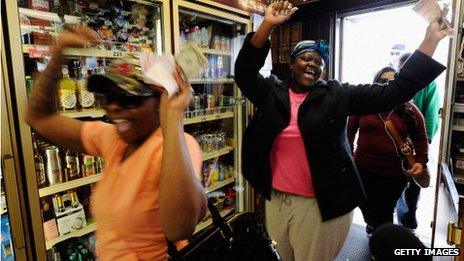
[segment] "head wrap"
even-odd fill
[[[294,59],[299,55],[305,52],[312,51],[314,51],[318,53],[323,59],[325,63],[328,63],[329,55],[329,50],[327,42],[323,40],[316,40],[318,41],[310,40],[305,40],[298,43],[297,43],[290,55],[290,59]]]

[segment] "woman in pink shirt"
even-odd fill
[[[84,122],[57,114],[54,99],[57,92],[56,87],[61,77],[58,73],[63,59],[62,50],[68,47],[82,48],[98,42],[98,37],[94,31],[85,27],[79,27],[71,31],[64,32],[58,39],[53,56],[45,71],[40,75],[30,99],[26,121],[36,131],[56,145],[89,154],[104,157],[106,162],[105,171],[92,196],[92,212],[98,224],[97,234],[98,246],[97,253],[100,260],[167,260],[167,239],[173,242],[188,238],[194,231],[197,222],[201,220],[206,210],[206,197],[198,177],[201,170],[201,150],[193,137],[183,132],[183,111],[189,106],[192,97],[189,85],[178,67],[173,74],[179,87],[179,93],[170,98],[160,87],[146,85],[142,80],[138,64],[132,59],[120,59],[112,62],[106,75],[93,75],[89,78],[88,89],[98,93],[111,124],[100,122]]]

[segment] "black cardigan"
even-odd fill
[[[365,115],[390,110],[395,106],[410,100],[419,91],[424,88],[447,68],[419,51],[415,51],[408,60],[394,80],[385,85],[373,84],[356,85],[342,84],[335,80],[326,81],[320,80],[310,87],[308,96],[298,110],[298,124],[303,138],[308,160],[311,170],[314,189],[323,222],[346,214],[362,203],[365,199],[364,189],[356,169],[350,157],[350,150],[347,140],[346,129],[347,115]],[[256,107],[257,111],[245,130],[242,147],[242,174],[258,192],[270,200],[271,180],[270,154],[273,143],[278,134],[288,126],[290,118],[290,107],[288,89],[290,85],[290,80],[281,81],[274,75],[264,79],[259,73],[269,50],[270,44],[269,40],[262,49],[254,46],[249,42],[253,33],[249,33],[235,63],[235,80],[242,92]]]

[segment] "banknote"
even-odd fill
[[[446,17],[449,10],[447,4],[444,5],[443,9],[441,9],[437,1],[438,0],[419,0],[412,9],[428,22],[438,21],[443,29],[447,29],[451,32],[452,29],[450,24]]]
[[[198,47],[195,42],[188,42],[182,46],[181,50],[176,54],[176,60],[177,62],[184,72],[187,78],[191,78],[198,74],[199,71],[205,67],[207,63],[207,59]]]
[[[167,54],[159,55],[152,53],[142,53],[140,56],[140,61],[143,77],[145,83],[160,86],[167,90],[169,98],[178,91],[178,86],[174,78],[173,73],[175,69],[175,59],[171,54]]]

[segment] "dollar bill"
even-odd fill
[[[207,59],[198,47],[196,43],[192,42],[188,42],[182,46],[181,50],[177,53],[175,58],[177,62],[184,72],[187,78],[190,79],[196,75],[205,67],[207,63]]]
[[[443,10],[440,7],[437,0],[420,0],[414,5],[413,10],[428,22],[438,21],[441,25],[441,29],[447,29],[451,33],[452,28],[449,22],[446,17],[449,10],[447,4],[444,5]]]

